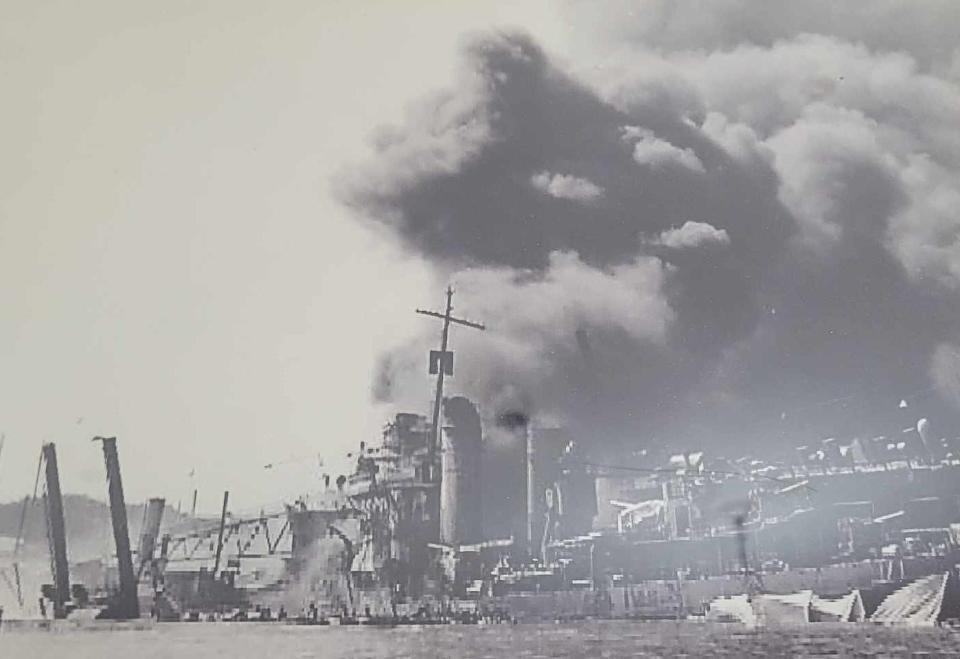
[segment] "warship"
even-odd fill
[[[437,378],[432,414],[396,413],[377,442],[362,442],[350,455],[350,473],[322,475],[316,492],[278,509],[247,516],[231,515],[229,492],[224,492],[220,518],[199,519],[194,514],[164,526],[164,500],[155,498],[147,504],[136,547],[130,547],[116,439],[102,438],[116,551],[108,560],[69,565],[55,445],[45,444],[41,457],[44,509],[49,541],[51,582],[42,588],[43,617],[66,619],[83,615],[110,619],[282,621],[304,624],[379,624],[555,620],[603,617],[649,619],[733,620],[750,624],[866,621],[894,625],[955,624],[960,606],[960,438],[933,438],[926,418],[894,435],[798,447],[793,459],[727,458],[699,451],[642,450],[612,464],[597,460],[568,430],[516,411],[485,411],[463,396],[445,396],[445,379],[454,376],[449,330],[455,325],[483,331],[484,325],[452,316],[452,289],[447,290],[445,312],[417,311],[442,321],[440,348],[429,354],[428,372]]]

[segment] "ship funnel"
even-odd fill
[[[467,398],[455,397],[444,400],[445,420],[441,458],[442,472],[440,502],[440,542],[449,545],[472,544],[480,541],[482,530],[481,485],[482,436],[480,417],[475,406]]]

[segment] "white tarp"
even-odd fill
[[[881,624],[901,626],[934,626],[939,616],[949,573],[930,575],[919,579],[895,591],[885,598],[871,617],[871,621]]]
[[[838,598],[822,598],[814,596],[811,605],[815,621],[830,622],[862,622],[865,618],[865,611],[859,590],[854,590],[850,593]]]

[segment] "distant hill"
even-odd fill
[[[113,537],[109,506],[105,502],[83,495],[64,495],[64,506],[68,551],[71,562],[100,556],[113,551]],[[47,551],[46,528],[42,500],[38,499],[29,509],[25,529],[25,554],[32,555]],[[0,504],[0,536],[16,537],[24,500]],[[144,504],[127,504],[127,513],[129,533],[132,546],[136,546],[144,513]],[[185,523],[190,517],[177,514],[176,510],[167,505],[164,514],[163,527]]]

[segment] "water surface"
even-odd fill
[[[827,624],[756,631],[733,625],[664,622],[599,621],[570,624],[412,627],[390,629],[361,627],[301,627],[275,624],[229,623],[162,624],[150,629],[94,629],[26,630],[4,629],[0,634],[0,657],[36,659],[206,659],[265,659],[447,657],[506,659],[514,657],[713,657],[853,656],[866,657],[941,656],[960,657],[960,634],[941,629],[901,630],[865,625],[836,626]]]

